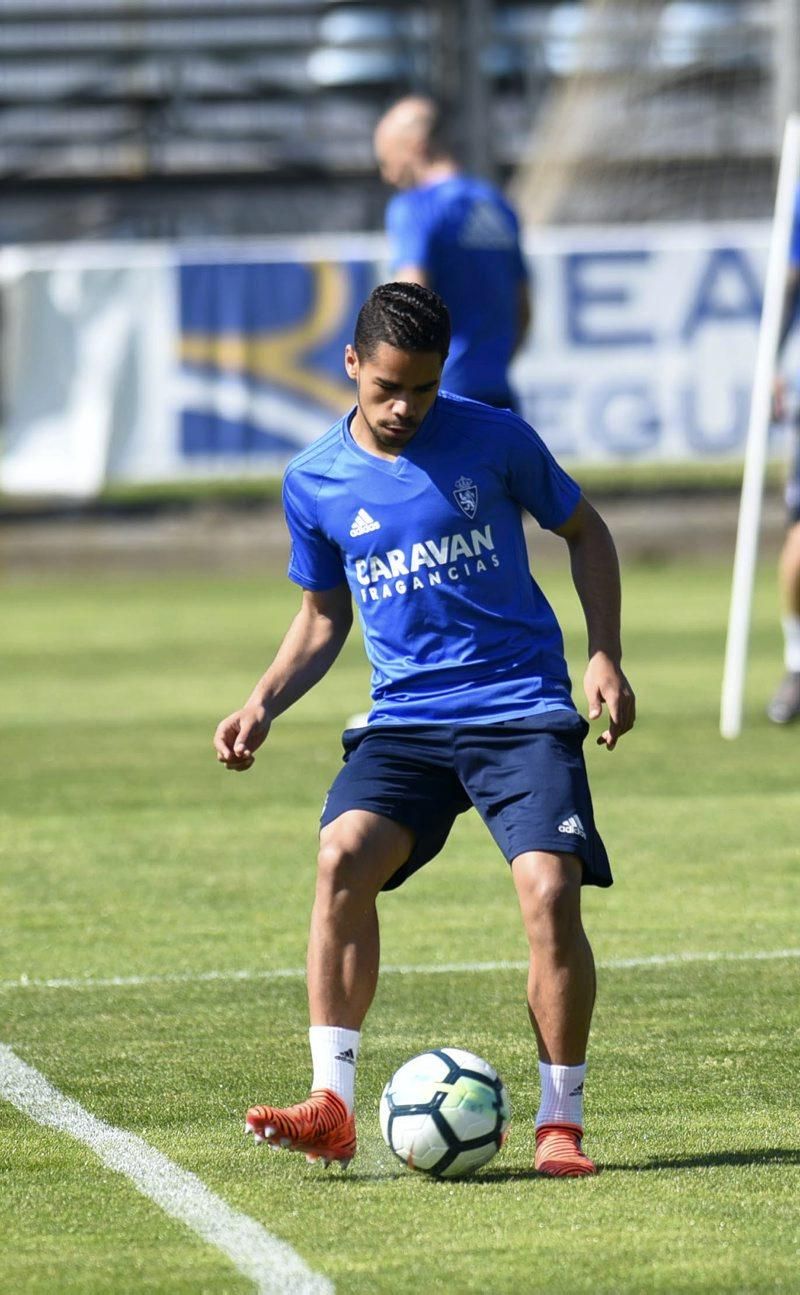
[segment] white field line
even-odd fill
[[[37,1070],[24,1062],[7,1046],[0,1043],[0,1095],[36,1122],[66,1133],[90,1148],[106,1166],[128,1178],[137,1190],[198,1235],[204,1241],[220,1250],[242,1274],[251,1279],[261,1295],[332,1295],[334,1287],[327,1279],[313,1272],[289,1245],[270,1234],[255,1220],[233,1209],[204,1185],[194,1174],[184,1170],[136,1135],[95,1118],[76,1101],[62,1094]]]
[[[0,981],[0,990],[39,989],[51,990],[68,989],[94,989],[217,982],[252,982],[304,978],[306,973],[304,967],[255,970],[215,970],[211,971],[97,978],[62,978],[38,979],[25,976],[12,980]],[[610,971],[634,968],[653,968],[694,963],[755,962],[800,958],[800,948],[787,948],[778,950],[742,952],[711,951],[707,952],[682,952],[597,961],[597,969]],[[427,964],[387,965],[381,968],[381,975],[424,975],[478,973],[509,970],[522,971],[527,969],[528,961],[516,960]]]

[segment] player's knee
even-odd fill
[[[370,887],[369,872],[365,865],[363,853],[357,842],[345,836],[334,835],[329,836],[320,845],[317,864],[317,897],[333,897],[345,893],[360,892]]]
[[[354,864],[354,851],[348,843],[333,836],[320,845],[317,862],[317,873],[319,882],[335,888],[342,884],[351,872]]]
[[[580,864],[578,860],[532,862],[517,878],[517,884],[523,914],[528,931],[540,935],[547,934],[552,937],[569,936],[580,926]]]

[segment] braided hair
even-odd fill
[[[385,343],[405,352],[437,352],[445,361],[449,351],[451,329],[449,312],[441,298],[431,289],[412,282],[391,282],[376,287],[361,308],[355,326],[354,347],[360,360],[370,359],[379,345]]]

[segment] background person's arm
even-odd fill
[[[528,279],[522,279],[518,286],[516,333],[514,346],[512,354],[516,354],[523,344],[532,324],[533,313],[532,296]]]

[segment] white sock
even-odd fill
[[[536,1127],[553,1123],[568,1123],[583,1126],[583,1093],[586,1070],[586,1063],[574,1066],[552,1065],[539,1061],[539,1068],[541,1083],[541,1097],[539,1109],[536,1116]]]
[[[787,614],[782,617],[782,623],[784,639],[784,663],[787,671],[800,672],[800,615]]]
[[[354,1107],[355,1072],[360,1040],[360,1032],[339,1027],[310,1026],[309,1033],[313,1069],[312,1090],[323,1088],[330,1089],[342,1098],[351,1113]]]

